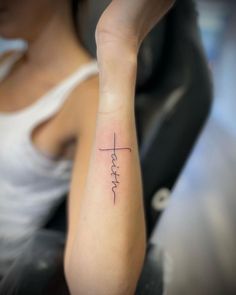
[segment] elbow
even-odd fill
[[[109,256],[109,254],[101,259],[101,257],[94,257],[92,265],[90,259],[84,259],[84,253],[77,252],[76,257],[70,256],[70,261],[68,258],[69,255],[65,255],[64,266],[65,277],[71,294],[73,295],[82,294],[94,294],[127,295],[134,295],[140,275],[142,270],[146,252],[146,242],[144,239],[143,242],[135,245],[136,247],[122,253],[117,260]]]
[[[144,242],[138,247],[138,251],[134,251],[137,252],[133,254],[131,253],[127,264],[125,265],[123,273],[123,281],[122,285],[126,288],[122,294],[131,295],[135,294],[135,293],[140,276],[142,271],[145,258],[146,254],[146,241],[142,241]]]
[[[134,295],[136,292],[137,285],[142,271],[145,258],[146,254],[146,241],[144,241],[138,245],[136,245],[136,249],[131,251],[126,255],[129,256],[125,259],[123,259],[123,263],[122,263],[119,271],[119,275],[117,281],[117,290],[119,290],[117,294],[122,295]]]

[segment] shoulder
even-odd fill
[[[80,136],[84,133],[89,133],[90,129],[92,133],[92,131],[95,127],[96,118],[98,106],[99,98],[99,80],[98,73],[90,77],[76,87],[72,92],[68,98],[66,109],[65,107],[67,120],[69,119],[71,122],[70,127],[71,125],[71,132],[76,138]]]

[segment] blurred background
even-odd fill
[[[196,1],[199,13],[199,22],[202,38],[214,80],[214,103],[209,120],[188,162],[175,187],[168,207],[163,216],[153,237],[153,241],[162,245],[166,252],[166,278],[167,286],[164,294],[236,294],[236,236],[235,232],[236,218],[236,117],[236,3],[232,1]]]
[[[168,205],[152,237],[152,243],[160,245],[165,251],[164,258],[164,265],[165,295],[173,294],[200,295],[208,294],[221,295],[236,294],[236,236],[235,232],[236,216],[236,126],[235,118],[236,110],[236,5],[234,1],[207,0],[203,1],[197,0],[198,18],[202,39],[213,78],[214,86],[214,101],[210,116],[205,127],[196,144],[170,196]],[[18,41],[12,41],[10,47],[26,46]],[[5,46],[10,46],[4,41],[0,39],[0,51],[4,51]],[[154,291],[154,293],[148,293],[144,292],[139,294],[160,294]],[[87,34],[88,38],[93,38],[92,34]]]

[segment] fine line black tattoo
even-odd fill
[[[116,196],[117,198],[116,192],[119,182],[120,184],[119,180],[120,174],[118,173],[119,167],[117,164],[118,159],[117,152],[118,151],[126,150],[130,152],[131,152],[131,148],[127,147],[117,147],[116,144],[116,133],[114,133],[113,142],[113,147],[111,148],[99,148],[99,151],[106,152],[112,152],[111,155],[111,169],[112,183],[112,187],[113,199],[114,205],[116,202]]]

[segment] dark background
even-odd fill
[[[167,286],[165,294],[186,294],[191,295],[198,294],[236,294],[236,281],[235,277],[236,271],[236,191],[236,65],[236,3],[232,1],[198,1],[199,21],[203,40],[214,79],[215,99],[210,118],[177,184],[171,197],[171,201],[153,237],[153,241],[162,245],[166,250],[166,276]]]
[[[198,0],[199,24],[210,67],[213,75],[215,92],[214,97],[214,102],[210,118],[184,170],[179,179],[170,199],[169,206],[163,215],[152,239],[155,244],[159,244],[165,251],[165,276],[166,286],[165,295],[173,294],[178,295],[201,295],[208,294],[221,295],[236,294],[235,289],[236,281],[235,277],[236,271],[236,237],[235,233],[236,215],[236,121],[236,40],[236,3],[232,1],[222,1]],[[0,39],[0,52],[5,45]]]

